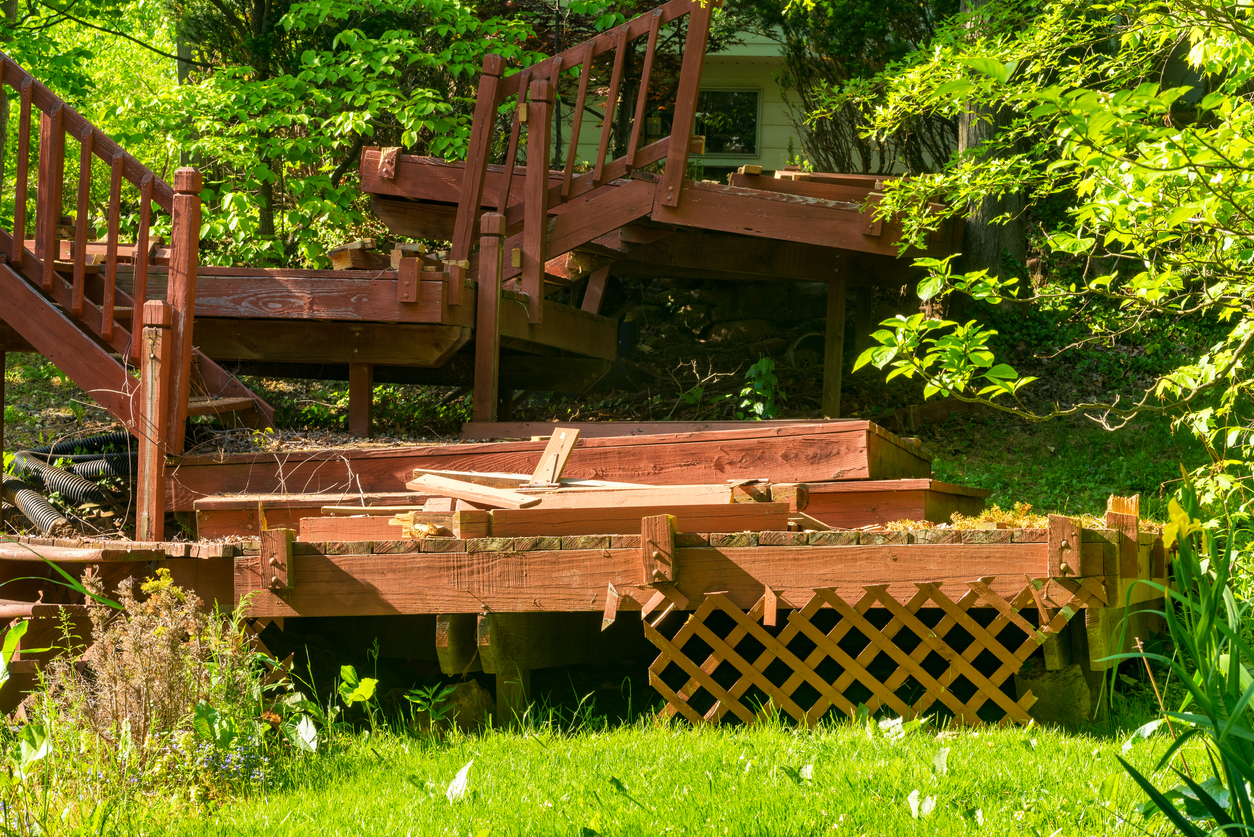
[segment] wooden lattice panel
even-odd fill
[[[664,716],[681,715],[693,723],[718,722],[729,714],[747,724],[769,711],[782,711],[800,723],[814,725],[831,708],[853,716],[860,705],[908,718],[943,709],[961,723],[1026,722],[1035,699],[1029,692],[1016,702],[1002,687],[1041,643],[1059,632],[1082,607],[1102,604],[1100,585],[1087,584],[1085,579],[1025,579],[1025,585],[1008,601],[993,591],[990,578],[967,583],[956,599],[941,590],[941,583],[916,583],[917,592],[905,603],[891,596],[884,585],[866,586],[857,602],[847,602],[829,588],[817,589],[803,606],[790,611],[784,624],[774,629],[770,590],[746,613],[720,593],[710,593],[671,636],[664,623],[687,604],[658,595],[645,609],[644,633],[661,652],[650,668],[650,683],[667,700]]]

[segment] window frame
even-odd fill
[[[764,99],[764,89],[758,86],[742,85],[720,85],[712,87],[702,86],[698,91],[698,103],[701,94],[706,92],[715,93],[721,92],[728,93],[753,93],[756,97],[756,107],[754,115],[754,151],[741,153],[731,152],[706,152],[700,155],[693,155],[707,161],[712,160],[743,161],[762,158],[762,114]],[[694,119],[694,131],[697,126]]]

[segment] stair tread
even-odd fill
[[[248,397],[231,397],[191,396],[188,403],[188,416],[215,414],[245,410],[255,408],[255,403],[253,399]]]

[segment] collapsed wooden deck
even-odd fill
[[[1032,692],[1015,693],[1014,675],[1034,655],[1051,671],[1077,664],[1091,674],[1109,667],[1107,657],[1146,637],[1161,599],[1137,579],[1166,581],[1166,556],[1156,535],[1136,531],[1136,517],[1111,513],[1107,529],[1085,530],[1070,518],[1052,518],[1050,530],[920,530],[889,532],[690,532],[665,517],[643,518],[640,534],[507,537],[433,537],[349,542],[296,540],[291,530],[267,530],[259,538],[220,544],[117,544],[30,539],[0,547],[0,559],[7,575],[49,573],[34,551],[71,570],[94,563],[109,577],[167,566],[177,581],[220,603],[250,596],[250,613],[262,621],[304,617],[434,615],[428,635],[411,636],[415,656],[437,659],[450,676],[477,669],[517,679],[534,669],[590,660],[597,620],[603,630],[639,612],[644,635],[659,649],[649,679],[666,701],[665,713],[698,722],[734,717],[749,723],[774,707],[805,723],[816,723],[830,708],[853,716],[859,704],[907,717],[939,711],[966,723],[1030,720]],[[58,606],[9,602],[5,612],[37,618],[58,615]]]

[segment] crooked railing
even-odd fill
[[[483,67],[449,261],[449,305],[461,305],[472,252],[478,242],[485,183],[491,150],[500,140],[505,143],[504,176],[496,207],[485,207],[503,215],[508,228],[522,223],[520,290],[525,294],[531,323],[540,323],[547,254],[547,220],[551,208],[602,187],[636,169],[665,160],[661,194],[664,205],[678,206],[688,159],[713,0],[672,0],[666,4],[539,63],[503,78],[504,62],[499,55],[486,56]],[[645,144],[648,93],[662,27],[687,17],[688,26],[678,82],[673,95],[673,115],[670,134]],[[580,131],[587,107],[594,60],[607,53],[614,54],[594,170],[576,175],[574,169]],[[549,164],[555,90],[561,76],[579,68],[579,77],[568,150],[560,184],[551,185]],[[614,133],[627,53],[638,38],[646,38],[634,113],[624,154],[612,160],[606,159]],[[509,198],[524,127],[526,132],[524,200],[511,205]],[[497,132],[497,114],[502,106],[514,104],[508,131]]]
[[[201,175],[193,168],[178,169],[171,187],[7,56],[0,54],[0,83],[11,89],[19,105],[17,153],[12,165],[13,212],[11,229],[0,228],[0,253],[8,268],[0,268],[0,296],[4,301],[4,320],[141,440],[141,498],[152,500],[150,512],[163,517],[160,490],[165,455],[183,451],[187,415],[249,409],[266,420],[270,408],[228,373],[192,348],[192,334],[201,211]],[[147,299],[147,279],[154,260],[154,206],[170,217],[171,244],[161,261],[168,263],[166,301]],[[101,162],[109,170],[106,241],[91,243],[92,172]],[[63,218],[67,147],[77,144],[78,166],[74,219]],[[120,243],[125,186],[137,192],[138,220],[134,244]],[[35,184],[31,183],[31,138],[34,115],[39,114],[39,141]],[[197,355],[196,383],[206,394],[192,407],[193,355]],[[35,188],[34,238],[27,238],[31,185]],[[131,294],[119,288],[119,272],[133,273]],[[140,365],[142,385],[127,368]],[[145,327],[165,335],[159,341]]]

